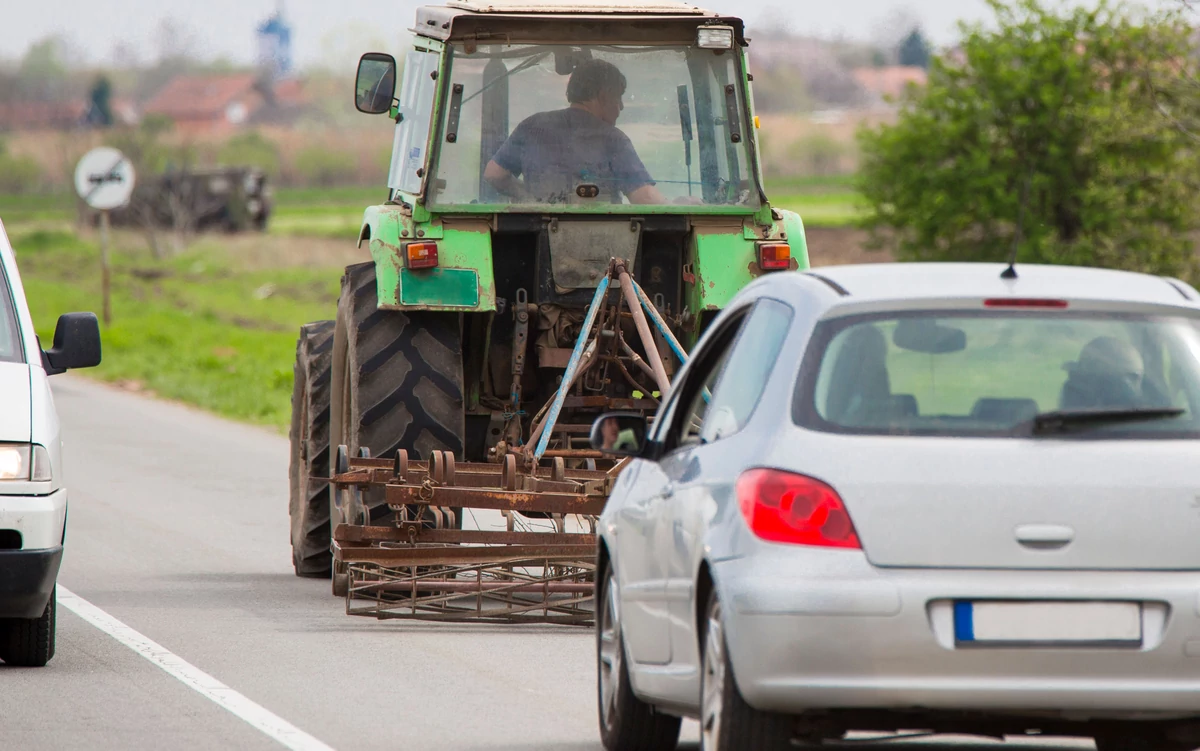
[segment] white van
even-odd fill
[[[52,348],[43,352],[34,330],[11,245],[0,221],[0,659],[12,666],[44,666],[55,653],[55,585],[63,553],[68,494],[62,483],[62,444],[59,421],[47,377],[75,368],[92,367],[101,363],[101,345],[98,321],[93,313],[70,313],[59,317]]]

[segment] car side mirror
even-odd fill
[[[356,109],[367,114],[381,114],[390,111],[395,92],[397,65],[394,56],[384,53],[366,53],[360,59],[356,76],[355,97]]]
[[[71,369],[94,367],[101,363],[101,339],[98,319],[95,314],[88,312],[65,313],[59,318],[56,326],[52,348],[43,352],[43,365],[48,375],[56,375]]]
[[[641,457],[646,447],[648,428],[644,415],[633,413],[608,413],[600,416],[593,425],[590,440],[592,448],[609,455]]]

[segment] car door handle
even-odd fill
[[[1015,530],[1015,536],[1018,542],[1023,546],[1035,549],[1056,549],[1064,547],[1074,540],[1075,532],[1071,527],[1063,525],[1041,524],[1019,525]]]

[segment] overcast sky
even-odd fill
[[[163,44],[159,30],[166,19],[185,30],[184,42],[202,56],[249,63],[255,54],[254,26],[273,12],[279,0],[0,0],[0,59],[19,59],[33,42],[51,34],[64,34],[79,57],[92,63],[111,63],[119,46],[142,60],[153,60]],[[794,32],[872,40],[894,23],[898,12],[920,21],[929,37],[938,45],[953,42],[958,19],[979,20],[991,17],[983,0],[707,0],[696,4],[741,16],[749,23],[787,24]],[[410,27],[417,5],[437,4],[437,0],[282,0],[293,29],[293,49],[298,66],[352,57],[365,44],[395,44],[393,31]],[[1144,0],[1155,4],[1173,0]],[[1066,0],[1077,5],[1084,0]]]

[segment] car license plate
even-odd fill
[[[1106,602],[956,601],[954,606],[956,643],[960,646],[1139,646],[1143,640],[1141,607],[1140,603]]]

